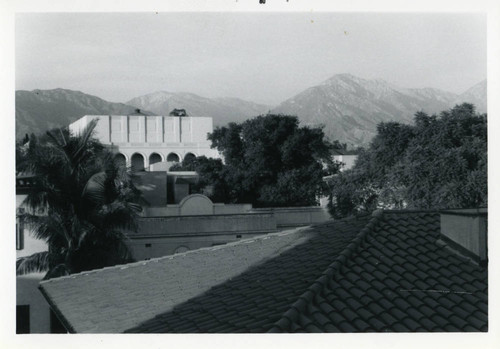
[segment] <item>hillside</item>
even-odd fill
[[[397,121],[407,123],[411,122],[416,111],[424,111],[428,113],[435,113],[449,108],[458,103],[465,102],[478,103],[477,107],[479,111],[486,110],[485,103],[481,98],[486,91],[478,87],[474,87],[467,92],[460,95],[432,88],[416,89],[408,89],[399,87],[380,79],[370,80],[364,79],[348,74],[338,74],[320,84],[309,88],[282,103],[271,111],[279,113],[297,115],[304,125],[324,125],[325,134],[332,140],[337,139],[352,145],[366,145],[376,133],[376,125],[383,121]]]
[[[66,126],[81,117],[88,114],[119,114],[123,115],[133,113],[136,108],[122,103],[116,103],[108,102],[98,97],[86,94],[81,92],[64,89],[54,89],[52,90],[16,91],[16,139],[23,137],[27,133],[33,133],[38,134],[53,128],[58,127]]]
[[[167,115],[175,108],[185,109],[191,116],[212,116],[216,127],[232,122],[240,122],[268,111],[298,116],[302,124],[315,126],[322,125],[328,138],[355,146],[368,144],[376,132],[376,127],[379,122],[386,121],[412,122],[414,114],[418,111],[433,113],[448,109],[459,103],[467,102],[475,105],[478,112],[486,112],[486,79],[461,94],[456,94],[432,88],[402,88],[379,79],[370,80],[361,78],[348,74],[338,74],[318,85],[309,88],[273,107],[235,98],[208,98],[189,93],[175,93],[160,91],[134,98],[124,104],[108,102],[100,98],[77,91],[63,89],[24,91],[16,91],[16,138],[22,137],[27,133],[39,133],[55,127],[65,126],[86,114],[132,114],[137,107],[147,115]]]
[[[170,111],[176,108],[185,109],[190,116],[211,116],[215,126],[221,126],[231,122],[240,122],[252,117],[265,113],[271,109],[271,107],[235,98],[208,98],[189,93],[175,93],[160,91],[131,99],[126,104],[142,109],[150,110],[159,115],[168,115]]]

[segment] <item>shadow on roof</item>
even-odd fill
[[[173,310],[157,316],[125,331],[135,333],[236,333],[267,332],[282,315],[297,299],[321,274],[336,257],[349,243],[366,223],[370,217],[366,216],[358,218],[318,225],[303,232],[311,236],[307,241],[292,248],[251,268],[238,276],[212,288],[205,293],[173,308]],[[331,229],[331,224],[335,224],[335,231]]]

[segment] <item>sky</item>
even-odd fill
[[[161,13],[47,13],[17,14],[15,18],[15,78],[16,90],[65,88],[85,92],[113,102],[125,102],[135,97],[157,91],[189,92],[208,97],[236,97],[260,103],[275,105],[307,88],[318,84],[336,74],[348,73],[367,79],[379,78],[402,87],[433,87],[456,93],[460,93],[486,78],[486,16],[481,14],[369,13]]]

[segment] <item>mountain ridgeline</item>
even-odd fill
[[[412,122],[414,114],[420,110],[431,114],[446,110],[457,104],[465,102],[474,104],[478,112],[486,112],[486,80],[476,85],[460,95],[432,88],[414,89],[401,88],[378,79],[374,80],[363,79],[347,74],[339,74],[325,81],[321,84],[310,88],[283,102],[271,111],[284,114],[297,115],[303,124],[316,125],[323,125],[326,136],[332,140],[338,140],[353,146],[367,145],[376,133],[376,125],[381,122],[390,121],[396,121],[406,123]]]
[[[268,112],[273,107],[243,100],[236,98],[208,98],[190,93],[174,93],[162,91],[152,93],[134,98],[125,103],[141,109],[151,110],[158,115],[167,115],[175,108],[185,109],[190,116],[211,116],[215,126],[223,126],[230,122],[240,122],[252,117]]]
[[[379,79],[373,80],[362,79],[349,74],[339,74],[288,99],[275,107],[234,98],[208,98],[189,93],[174,93],[161,91],[134,98],[124,104],[108,102],[100,98],[77,91],[63,89],[22,91],[16,91],[16,139],[22,138],[26,133],[40,133],[55,127],[66,126],[84,115],[91,114],[111,114],[128,115],[134,113],[138,107],[145,115],[167,115],[175,108],[185,109],[191,116],[212,116],[215,126],[221,126],[233,121],[240,122],[255,116],[271,112],[298,116],[303,125],[324,126],[324,131],[329,139],[343,142],[353,146],[366,145],[376,133],[376,125],[383,121],[397,121],[410,124],[416,111],[436,113],[464,102],[475,104],[477,112],[486,112],[486,79],[460,95],[432,88],[415,89],[403,88],[391,84]]]
[[[125,115],[134,113],[136,108],[132,106],[121,103],[114,103],[106,101],[98,97],[90,95],[77,91],[62,89],[55,89],[51,90],[16,91],[16,139],[22,138],[26,134],[34,133],[39,134],[51,129],[66,126],[85,115],[108,115],[112,114]],[[152,115],[152,112],[142,111],[145,114]]]

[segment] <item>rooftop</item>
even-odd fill
[[[40,284],[42,292],[71,332],[136,332],[140,333],[163,332],[185,333],[202,332],[343,332],[484,331],[488,330],[487,269],[456,253],[440,241],[440,217],[438,212],[402,212],[386,211],[378,215],[367,215],[274,234],[147,261],[93,271],[45,281]]]

